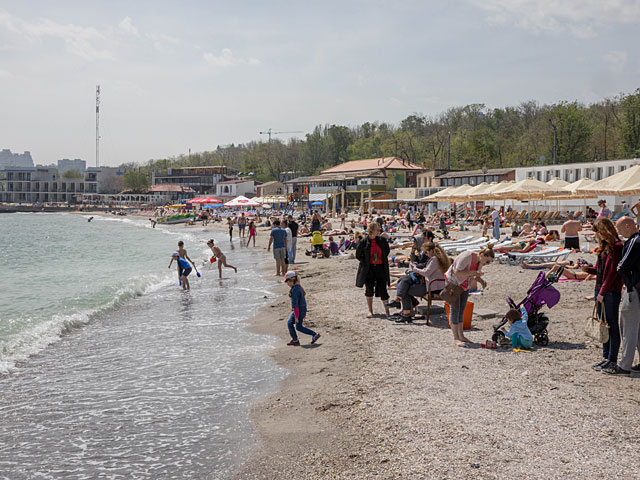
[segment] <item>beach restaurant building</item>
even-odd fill
[[[424,171],[422,167],[396,157],[380,158],[350,161],[324,170],[318,175],[314,176],[298,177],[285,182],[287,193],[294,201],[312,201],[330,202],[333,209],[334,205],[358,206],[366,200],[371,201],[379,197],[389,197],[388,193],[394,193],[396,188],[402,188],[416,185],[418,174]]]
[[[152,171],[152,185],[179,185],[183,187],[189,187],[199,194],[213,194],[216,190],[216,184],[224,181],[237,179],[238,170],[227,166],[202,166],[200,167],[190,167],[168,168],[166,173]]]

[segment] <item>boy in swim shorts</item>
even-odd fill
[[[170,269],[174,260],[176,260],[179,272],[180,281],[184,290],[190,289],[189,281],[187,277],[191,273],[192,269],[191,265],[184,259],[180,257],[179,252],[173,252],[171,260],[169,267]]]

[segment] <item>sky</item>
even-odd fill
[[[0,147],[19,152],[30,150],[36,164],[51,164],[62,158],[80,158],[95,166],[95,89],[100,84],[100,164],[112,166],[214,149],[218,146],[267,139],[260,131],[299,132],[273,135],[285,141],[294,135],[302,138],[318,124],[356,125],[375,121],[397,123],[413,113],[435,116],[449,108],[474,103],[500,108],[530,100],[552,104],[563,100],[590,103],[640,88],[640,0],[394,0],[255,1],[81,0],[0,0]]]

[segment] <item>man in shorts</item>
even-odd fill
[[[245,237],[245,228],[247,224],[247,219],[244,212],[243,211],[237,221],[238,228],[240,237],[243,238]]]
[[[564,248],[573,249],[577,253],[581,252],[580,251],[579,232],[582,231],[582,226],[580,222],[570,217],[570,219],[564,223],[560,231],[565,234]]]
[[[273,223],[274,226],[270,233],[270,237],[267,249],[269,251],[273,243],[273,254],[276,264],[276,276],[280,276],[286,274],[287,270],[287,266],[285,261],[287,245],[287,233],[284,229],[280,227],[280,220],[276,219]]]

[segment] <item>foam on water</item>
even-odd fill
[[[148,221],[97,217],[87,226],[86,218],[76,215],[14,217],[9,236],[0,224],[0,240],[12,241],[11,252],[30,252],[24,262],[13,269],[29,273],[32,282],[22,276],[16,285],[5,285],[21,303],[0,304],[0,337],[7,352],[3,354],[3,368],[13,368],[11,375],[0,376],[0,478],[92,479],[97,478],[227,478],[232,469],[246,456],[253,436],[247,414],[251,402],[274,389],[284,373],[263,355],[273,340],[246,332],[243,321],[255,314],[270,293],[269,284],[255,272],[265,253],[255,249],[232,248],[218,235],[220,246],[240,272],[224,269],[224,280],[218,280],[218,268],[202,267],[202,278],[191,276],[192,291],[179,290],[175,270],[166,269],[178,238],[183,239],[193,260],[199,263],[209,257],[204,241],[217,235],[179,226],[151,229]],[[61,249],[67,251],[62,262],[42,264],[32,253],[37,250],[49,255]],[[31,240],[32,234],[52,244],[45,247]],[[30,288],[30,296],[21,295],[24,288]],[[14,261],[5,255],[5,263]]]

